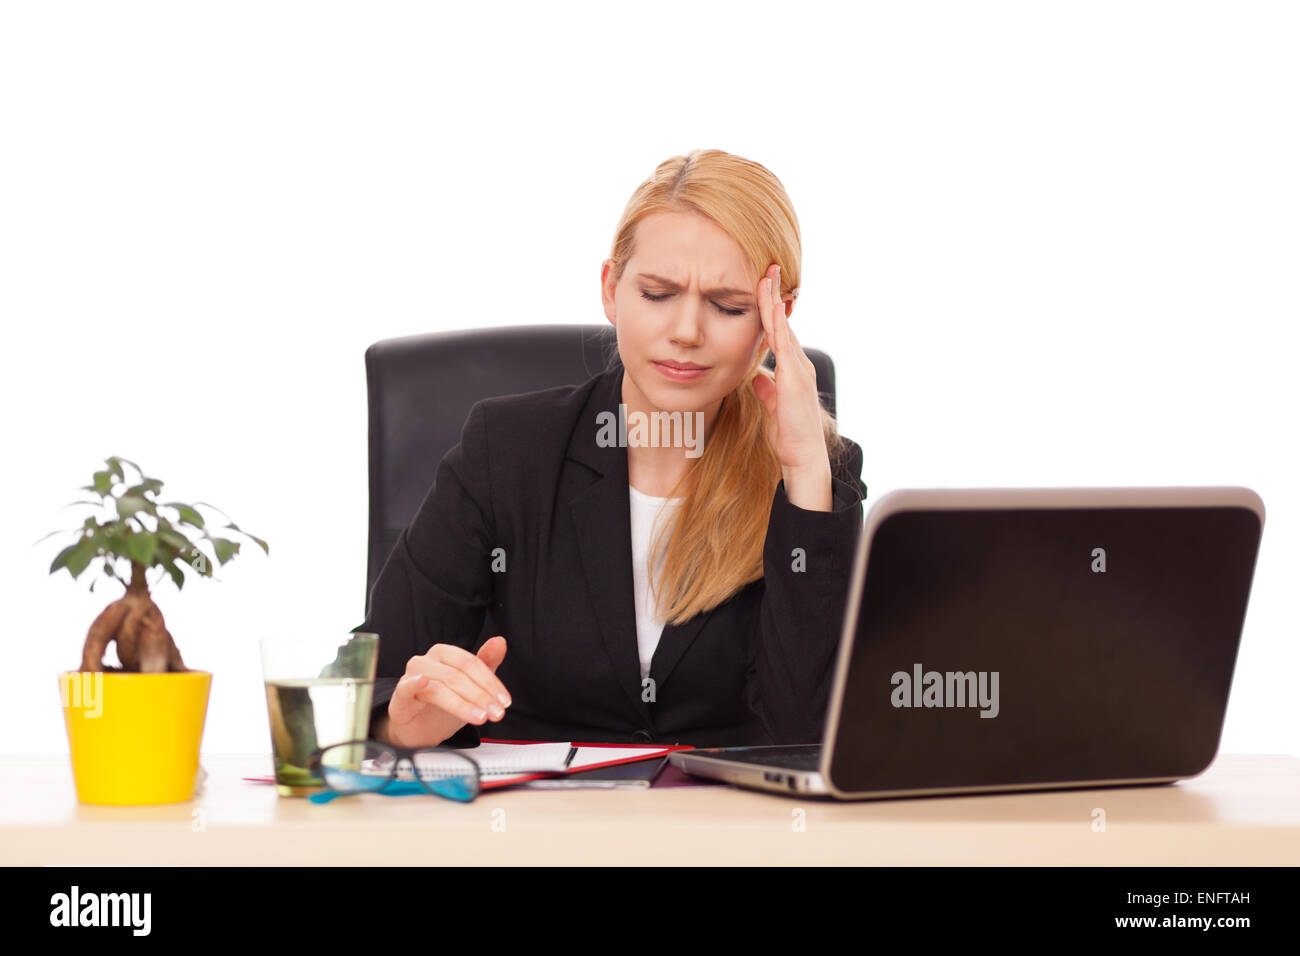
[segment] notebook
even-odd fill
[[[478,747],[455,750],[472,758],[479,766],[482,789],[491,789],[537,779],[664,756],[675,750],[693,749],[686,745],[625,746],[621,744],[518,741],[483,739]],[[396,780],[407,782],[414,781],[415,777],[409,765],[404,763],[398,769]],[[251,782],[275,783],[274,776],[242,778]],[[436,766],[437,755],[421,759],[436,762],[424,766]]]
[[[635,746],[613,744],[563,743],[544,743],[483,739],[478,747],[456,751],[468,755],[479,764],[482,789],[491,789],[539,779],[664,756],[673,751],[693,748],[683,745]],[[400,780],[414,780],[410,770],[404,767]]]
[[[659,776],[666,766],[669,758],[667,754],[653,758],[607,766],[576,770],[562,775],[556,775],[526,781],[520,784],[522,788],[555,790],[590,789],[647,789],[657,784]]]
[[[572,758],[577,754],[577,749],[570,743],[551,742],[522,744],[495,742],[482,742],[478,747],[454,750],[442,759],[451,768],[463,762],[450,754],[467,755],[477,763],[484,784],[493,779],[535,773],[564,773],[570,768]],[[397,779],[410,782],[416,778],[409,764],[404,764],[398,769]],[[422,765],[432,770],[438,769],[439,755],[422,756]]]

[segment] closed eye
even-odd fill
[[[713,304],[719,311],[732,316],[738,316],[746,314],[747,309],[728,309],[721,306],[714,302]],[[641,295],[644,299],[654,302],[658,302],[668,298],[670,294],[652,295],[642,290]]]

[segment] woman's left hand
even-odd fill
[[[803,351],[790,326],[785,303],[780,296],[779,266],[773,263],[758,284],[759,312],[769,347],[775,354],[775,385],[761,372],[754,377],[752,387],[768,412],[768,439],[781,465],[788,496],[793,503],[811,510],[830,510],[830,465],[823,428],[822,409],[818,395],[815,366]]]

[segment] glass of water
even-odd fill
[[[262,638],[260,644],[277,789],[281,796],[307,796],[325,789],[325,782],[311,769],[311,756],[318,749],[367,737],[380,637],[374,633],[352,632],[339,637],[307,637],[279,636]]]

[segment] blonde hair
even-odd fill
[[[736,390],[725,396],[705,448],[670,494],[682,489],[684,498],[674,517],[656,533],[651,553],[656,555],[664,535],[670,535],[657,587],[652,581],[652,593],[668,624],[679,624],[728,600],[750,583],[763,577],[763,550],[773,496],[782,477],[780,463],[767,438],[768,416],[751,383],[756,374],[776,378],[764,363],[771,349],[761,352]],[[616,284],[633,254],[636,225],[646,216],[659,211],[691,211],[708,217],[735,240],[758,277],[774,262],[779,263],[783,302],[798,294],[801,270],[801,243],[796,213],[780,181],[761,164],[718,150],[699,150],[663,161],[630,198],[617,227],[611,253]],[[833,416],[823,408],[823,428],[833,472],[846,451]]]

